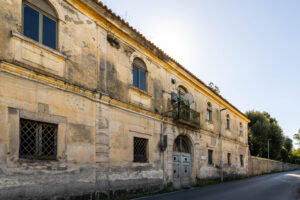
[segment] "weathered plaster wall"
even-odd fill
[[[271,160],[263,158],[253,156],[249,156],[249,163],[248,174],[251,175],[257,175],[265,173],[267,173],[279,171],[286,171],[291,170],[300,169],[300,166],[295,164],[281,162],[279,161]]]
[[[95,132],[95,104],[85,98],[50,87],[0,72],[0,105],[1,109],[0,116],[1,120],[0,125],[1,135],[0,144],[0,199],[4,198],[21,199],[28,195],[42,197],[61,193],[67,190],[72,194],[76,187],[81,186],[84,192],[86,189],[93,190],[95,179],[95,169],[94,162],[95,142],[94,138]],[[19,144],[19,118],[23,118],[40,121],[58,124],[58,140],[57,161],[42,161],[30,162],[19,160],[18,154]],[[13,196],[11,192],[13,189]]]
[[[0,17],[1,21],[0,36],[0,147],[0,198],[23,198],[30,195],[39,198],[50,196],[73,195],[98,191],[114,196],[160,189],[164,184],[171,184],[173,177],[172,161],[173,145],[177,136],[184,135],[190,140],[192,160],[192,181],[219,178],[220,154],[220,109],[228,106],[227,112],[222,112],[223,154],[225,176],[242,175],[246,173],[248,164],[247,127],[247,120],[237,111],[211,92],[180,67],[166,59],[157,52],[152,52],[145,46],[136,42],[140,39],[128,29],[101,17],[107,14],[91,0],[78,1],[72,0],[48,0],[58,13],[58,46],[56,51],[22,36],[22,0],[0,0]],[[27,163],[20,161],[18,156],[19,118],[24,118],[58,124],[58,154],[57,161]],[[175,124],[171,118],[166,117],[163,130],[161,130],[161,114],[171,110],[170,92],[175,92],[182,84],[195,99],[191,107],[200,113],[200,130],[179,124]],[[146,91],[142,91],[132,86],[132,63],[136,56],[145,62],[147,69]],[[133,163],[133,140],[135,136],[149,139],[149,161],[145,163]],[[164,152],[159,151],[160,133],[168,135],[168,149]],[[212,104],[212,122],[206,121],[206,105],[208,101]],[[214,150],[213,165],[208,165],[207,156],[208,149]],[[231,125],[229,130],[225,129],[225,115],[230,113]],[[225,166],[227,152],[232,153],[232,166]],[[108,42],[107,37],[111,37],[120,44],[117,46]],[[242,135],[239,134],[239,122],[243,123],[244,131]],[[244,154],[244,167],[240,166],[239,157]],[[176,79],[176,84],[171,84],[171,79]]]
[[[0,15],[1,21],[6,22],[1,24],[0,37],[1,46],[0,53],[0,59],[25,65],[34,70],[42,70],[42,71],[52,75],[57,75],[68,80],[68,81],[86,88],[93,90],[97,90],[97,79],[99,62],[98,61],[98,36],[96,23],[86,15],[78,11],[70,4],[66,1],[60,0],[53,0],[49,1],[58,14],[58,45],[56,51],[49,48],[40,47],[36,41],[21,37],[16,34],[12,36],[12,32],[18,33],[22,34],[22,0],[1,0],[1,5],[5,5],[0,8]],[[57,67],[58,63],[61,63],[59,70]]]

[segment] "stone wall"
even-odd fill
[[[267,159],[253,156],[249,156],[248,167],[248,175],[259,175],[259,174],[282,171],[287,171],[291,170],[300,169],[300,165],[293,164],[289,163],[279,162],[281,161],[271,160]]]

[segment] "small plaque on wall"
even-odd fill
[[[206,160],[206,156],[201,156],[202,161],[203,160]]]

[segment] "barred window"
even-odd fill
[[[22,158],[36,160],[55,160],[57,152],[57,125],[53,124],[39,122],[25,119],[20,119],[20,140],[19,157]]]
[[[148,161],[147,157],[147,153],[148,139],[146,139],[142,138],[134,137],[134,162],[146,162]]]

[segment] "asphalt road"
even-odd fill
[[[149,197],[142,197],[135,200],[298,200],[298,194],[297,190],[300,189],[300,170],[294,171],[278,173],[274,174],[261,176],[235,181],[228,182],[196,188],[189,189],[176,192],[157,195]]]

